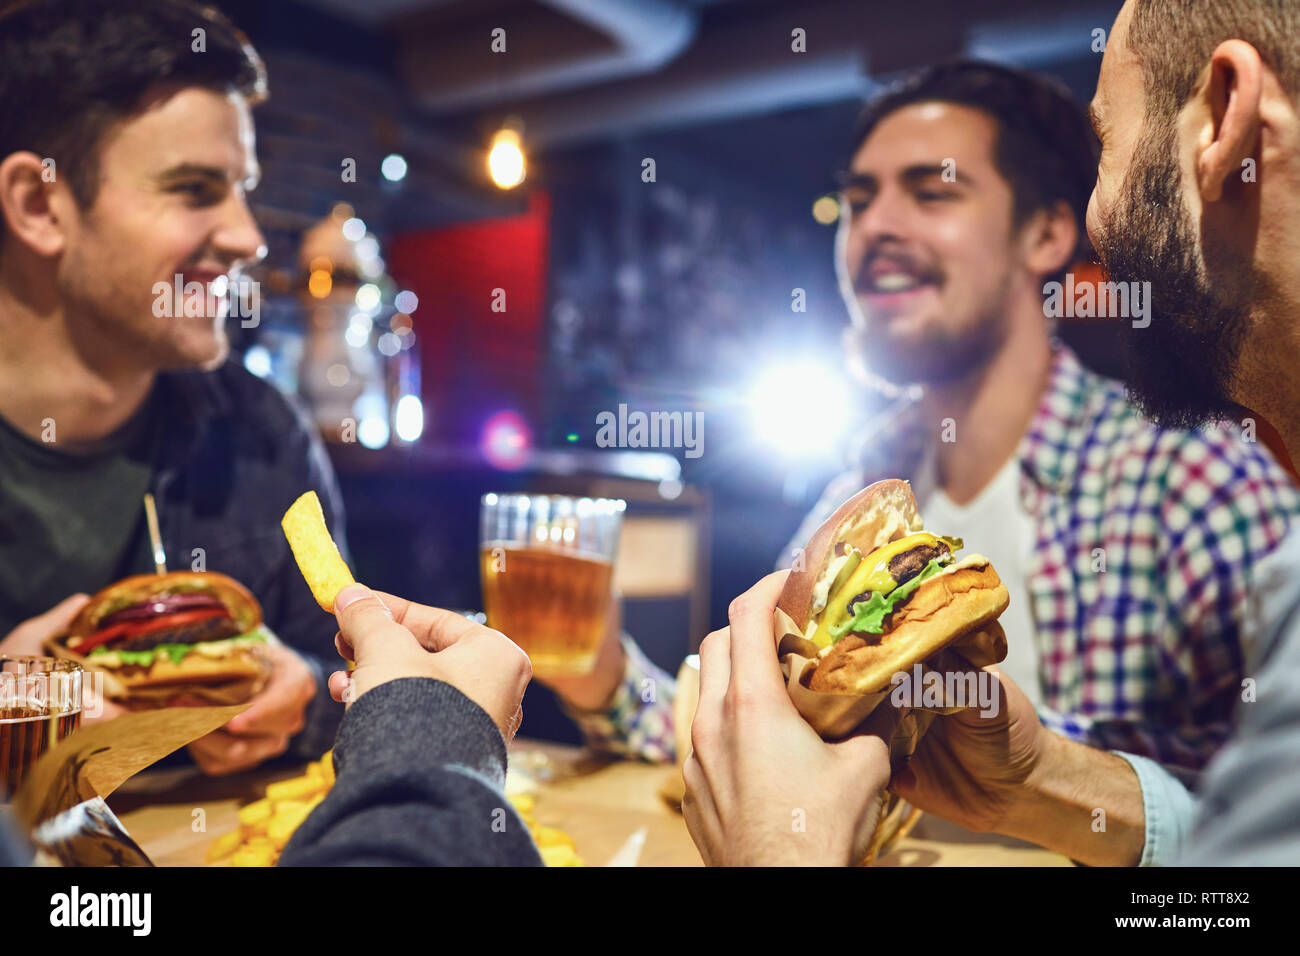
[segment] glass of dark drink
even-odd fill
[[[480,553],[484,606],[489,626],[504,633],[529,654],[535,675],[557,677],[582,675],[591,672],[608,624],[613,568],[625,502],[617,499],[576,498],[556,495],[489,494],[482,497]]]
[[[81,721],[83,668],[79,663],[54,658],[0,656],[0,802],[8,802],[19,788],[25,776],[44,753],[76,730]]]

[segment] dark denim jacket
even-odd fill
[[[260,601],[267,626],[305,658],[317,680],[317,697],[307,707],[304,729],[290,741],[291,755],[314,759],[331,746],[344,708],[329,697],[326,677],[341,664],[333,640],[338,627],[333,617],[320,609],[296,566],[279,522],[287,508],[301,494],[313,488],[320,498],[327,522],[347,561],[341,500],[333,471],[316,428],[305,411],[233,359],[212,372],[172,372],[160,374],[156,396],[162,413],[162,438],[152,488],[158,504],[160,528],[171,569],[198,568],[225,573],[245,584]]]

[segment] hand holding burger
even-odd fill
[[[692,727],[693,750],[684,767],[686,792],[682,810],[692,837],[708,865],[850,865],[864,858],[875,830],[890,772],[887,744],[880,737],[865,733],[834,743],[823,741],[793,706],[776,656],[773,611],[788,573],[780,572],[765,578],[733,602],[729,611],[730,626],[707,636],[700,648],[700,701]]]
[[[924,531],[909,484],[898,479],[877,482],[846,501],[817,531],[804,550],[800,567],[791,572],[777,603],[803,632],[804,655],[817,660],[816,668],[802,678],[811,691],[865,696],[889,688],[893,674],[906,671],[959,641],[971,646],[979,664],[998,662],[1006,657],[1006,637],[996,619],[1008,606],[1009,594],[988,559],[976,553],[957,559],[964,542]]]
[[[253,767],[286,751],[292,736],[303,730],[306,708],[316,695],[317,683],[314,674],[300,655],[276,639],[267,642],[266,655],[270,665],[270,675],[264,686],[250,699],[250,706],[221,728],[191,743],[187,748],[201,769],[209,775],[224,775]]]
[[[158,574],[134,574],[93,594],[67,628],[67,634],[55,640],[54,649],[82,660],[87,666],[110,674],[120,691],[133,704],[165,705],[185,693],[205,693],[216,686],[233,690],[224,702],[237,702],[257,692],[272,669],[265,649],[271,633],[262,626],[262,609],[254,596],[234,579],[216,572],[177,571]]]
[[[292,736],[302,729],[306,707],[316,694],[316,678],[301,656],[278,640],[263,624],[261,607],[255,597],[234,579],[216,572],[178,571],[131,576],[92,595],[69,625],[66,634],[52,640],[54,653],[72,656],[106,675],[106,683],[122,704],[106,701],[90,711],[105,719],[132,708],[250,702],[250,707],[224,726],[187,746],[201,770],[215,776],[250,768],[285,751]]]

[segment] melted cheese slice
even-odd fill
[[[919,546],[937,546],[942,542],[939,537],[925,531],[903,537],[878,548],[857,563],[850,574],[842,580],[836,580],[822,608],[814,611],[816,626],[810,628],[809,639],[824,648],[833,643],[829,629],[850,618],[846,602],[864,592],[889,592],[898,585],[889,571],[889,564],[897,556]],[[861,554],[855,548],[849,554]],[[843,570],[841,565],[836,571]]]

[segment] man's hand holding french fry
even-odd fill
[[[522,721],[521,699],[532,674],[528,656],[505,636],[453,612],[414,603],[356,585],[325,525],[322,509],[314,491],[300,497],[285,514],[282,525],[299,566],[320,606],[335,613],[341,629],[335,643],[343,659],[356,665],[354,670],[334,672],[328,681],[333,699],[348,704],[379,684],[402,677],[427,677],[450,683],[486,711],[509,742]]]
[[[450,683],[486,711],[509,742],[522,722],[522,698],[532,673],[528,656],[504,635],[450,611],[417,604],[355,584],[338,593],[334,607],[341,631],[335,641],[343,658],[356,662],[354,671],[338,671],[330,676],[331,696],[348,704],[383,682],[405,677],[426,677]]]

